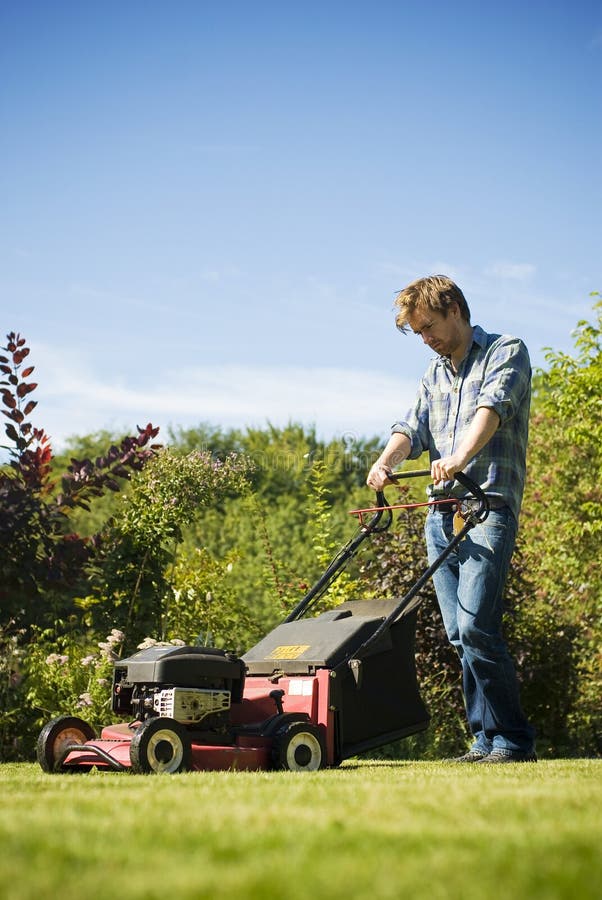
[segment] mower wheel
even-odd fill
[[[192,760],[191,741],[186,729],[173,719],[165,717],[156,717],[147,720],[140,725],[133,734],[130,746],[130,759],[133,772],[148,774],[171,774],[190,770]]]
[[[74,744],[84,744],[96,737],[93,727],[79,717],[63,715],[50,720],[44,727],[40,733],[37,742],[36,751],[37,759],[44,772],[53,773],[66,770],[60,763],[67,747]]]
[[[283,770],[298,771],[315,771],[325,766],[325,749],[321,730],[315,726],[304,722],[289,722],[276,732],[273,742],[272,751],[272,761],[274,768]]]

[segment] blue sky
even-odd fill
[[[146,424],[191,426],[203,421],[226,427],[297,421],[315,425],[319,434],[387,435],[389,424],[405,412],[430,355],[418,338],[397,334],[391,309],[395,292],[416,277],[437,272],[455,277],[467,296],[475,324],[524,337],[536,365],[544,364],[543,347],[570,350],[572,328],[591,313],[590,291],[602,289],[600,268],[602,7],[595,2],[379,2],[202,2],[42,2],[1,0],[0,7],[0,305],[3,335],[14,329],[28,338],[39,384],[35,424],[46,428],[58,450],[67,435]]]

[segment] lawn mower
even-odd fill
[[[46,723],[37,740],[37,760],[45,772],[84,772],[92,768],[139,773],[175,773],[190,770],[243,770],[276,769],[307,772],[338,765],[345,759],[426,729],[430,720],[417,685],[414,654],[415,622],[419,591],[468,531],[489,514],[487,495],[462,472],[455,479],[467,493],[462,499],[430,499],[430,503],[444,502],[456,509],[459,526],[449,544],[403,597],[395,599],[358,599],[309,618],[307,614],[367,538],[390,527],[393,509],[427,505],[423,503],[390,505],[379,490],[374,507],[351,511],[360,519],[356,534],[336,555],[321,577],[282,622],[242,656],[211,647],[156,645],[114,663],[111,711],[126,720],[103,728],[99,739],[90,725],[78,716],[61,716]],[[430,475],[429,469],[396,473],[391,480]]]

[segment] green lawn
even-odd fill
[[[427,762],[346,762],[341,768],[314,773],[190,773],[174,776],[133,776],[129,774],[45,775],[35,764],[0,765],[0,897],[4,900],[68,898],[240,898],[244,900],[298,900],[302,898],[396,898],[530,900],[534,898],[602,898],[602,760],[557,760],[523,765],[480,767]]]

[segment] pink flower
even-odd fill
[[[69,662],[69,657],[66,655],[61,655],[54,653],[46,657],[46,665],[64,665]]]
[[[144,650],[154,646],[158,643],[154,638],[146,637],[141,643],[137,645],[137,649]]]

